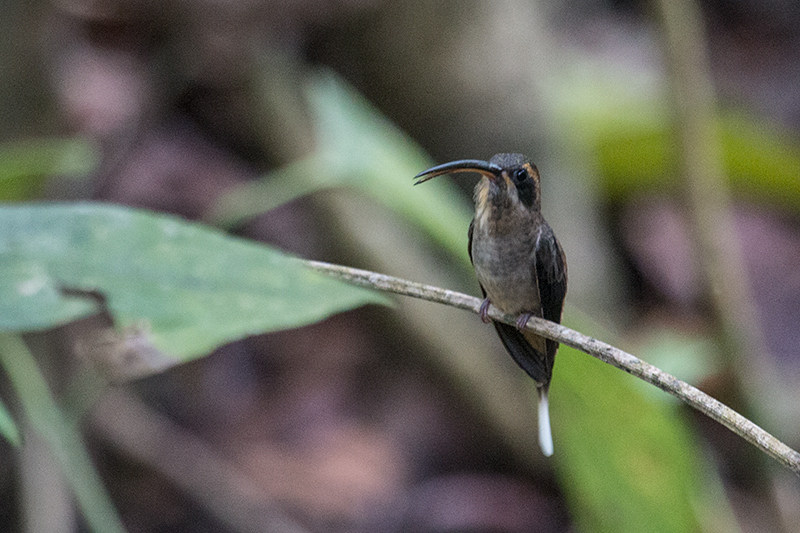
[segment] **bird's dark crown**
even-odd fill
[[[489,162],[506,170],[510,170],[522,167],[525,163],[532,164],[531,160],[522,154],[514,153],[501,153],[493,156]]]

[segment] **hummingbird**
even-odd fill
[[[505,348],[517,364],[534,380],[538,393],[539,444],[545,457],[553,454],[553,444],[549,417],[548,394],[555,357],[559,344],[523,329],[532,315],[560,323],[567,286],[567,268],[565,255],[553,231],[541,213],[540,175],[535,165],[522,154],[496,154],[489,160],[459,160],[433,167],[416,175],[416,185],[442,175],[468,172],[480,174],[481,178],[474,190],[475,213],[468,230],[468,252],[484,297],[480,310],[481,321],[489,323],[488,308],[490,303],[503,313],[519,316],[514,326],[494,321],[494,326]]]

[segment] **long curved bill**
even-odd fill
[[[473,172],[478,173],[490,179],[497,179],[501,176],[502,168],[495,164],[480,160],[458,160],[433,167],[422,172],[415,177],[416,181],[413,185],[417,185],[434,178],[446,174],[465,172]]]

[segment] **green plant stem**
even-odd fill
[[[0,334],[0,364],[6,372],[32,428],[41,436],[60,465],[92,531],[99,533],[124,533],[125,529],[118,517],[111,501],[101,482],[77,428],[69,423],[61,410],[57,406],[44,377],[30,351],[18,335],[10,334]]]
[[[729,407],[694,387],[620,349],[556,323],[534,317],[527,322],[526,329],[586,353],[629,373],[673,395],[697,410],[720,423],[800,476],[800,454],[754,423]],[[482,301],[474,297],[449,290],[417,283],[378,273],[316,261],[304,261],[308,267],[336,278],[356,285],[444,304],[478,314]],[[511,325],[515,324],[517,317],[500,313],[495,307],[489,306],[489,315],[492,319]]]

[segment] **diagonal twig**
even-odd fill
[[[532,316],[525,328],[545,337],[559,342],[588,354],[629,373],[669,393],[723,425],[800,476],[800,454],[739,413],[698,389],[620,349],[556,323]],[[409,281],[379,273],[316,261],[304,261],[305,265],[317,271],[356,285],[417,298],[479,313],[481,304],[480,299],[454,291]],[[513,325],[518,317],[501,313],[491,305],[488,314],[492,319]]]

